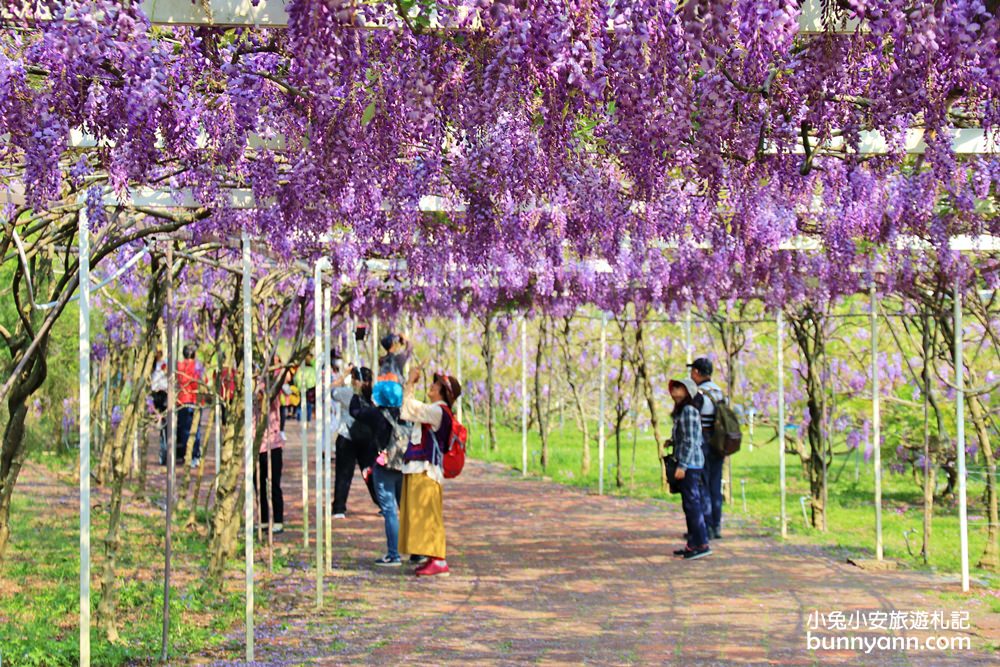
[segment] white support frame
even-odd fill
[[[607,368],[607,338],[608,316],[606,311],[602,311],[600,335],[600,358],[599,409],[599,450],[598,454],[599,462],[599,495],[604,495],[605,460],[606,440],[606,390]]]
[[[324,542],[325,546],[325,572],[331,572],[333,555],[332,544],[332,529],[333,523],[331,498],[333,482],[332,455],[335,436],[333,415],[335,407],[338,412],[337,425],[339,429],[340,418],[339,409],[332,400],[333,380],[333,370],[331,362],[331,298],[332,286],[323,286],[322,293],[323,298],[322,309],[323,354],[322,359],[323,374],[324,414],[323,442],[325,459],[323,469],[324,508],[325,526]]]
[[[317,261],[314,268],[314,364],[316,385],[313,428],[314,432],[315,473],[314,477],[315,495],[315,524],[316,528],[315,547],[315,573],[316,607],[322,607],[324,594],[324,577],[325,569],[323,554],[325,519],[323,511],[324,499],[323,468],[324,458],[325,398],[323,388],[322,343],[322,316],[323,290],[322,286],[323,270],[328,263],[325,258]]]
[[[527,373],[527,323],[526,314],[521,316],[521,388],[522,410],[521,418],[522,442],[522,476],[526,477],[528,469],[528,412]]]
[[[870,288],[871,363],[873,461],[874,473],[874,491],[876,546],[876,560],[883,561],[882,493],[881,435],[880,394],[878,352],[878,331],[877,324],[879,303],[876,286],[873,282]]]
[[[464,331],[462,319],[460,315],[455,315],[455,341],[455,376],[460,386],[462,386],[463,378],[462,362],[463,352],[463,335]],[[455,414],[457,419],[462,422],[463,416],[462,398],[460,394],[456,399],[456,406]]]
[[[246,661],[251,664],[254,660],[254,554],[253,537],[254,509],[254,482],[253,478],[254,460],[253,377],[253,354],[252,317],[251,313],[252,297],[251,283],[252,279],[250,237],[244,230],[242,234],[243,355],[244,376],[243,380],[244,398],[244,522],[245,556],[245,623]]]
[[[91,425],[90,386],[90,252],[89,227],[86,206],[79,211],[79,269],[80,295],[79,318],[79,387],[80,417],[79,422],[80,456],[79,462],[80,470],[80,613],[80,665],[90,666],[90,628],[91,624],[90,605],[90,577],[91,571],[90,554],[90,477],[91,473],[90,454],[90,429]]]
[[[960,536],[961,582],[963,592],[968,592],[970,587],[968,529],[966,449],[964,405],[965,395],[964,384],[965,380],[964,365],[964,346],[963,303],[961,278],[956,278],[954,289],[954,351],[955,373],[956,445],[958,481]]]
[[[788,524],[787,505],[785,438],[785,401],[784,352],[784,318],[783,311],[779,309],[776,315],[776,344],[778,420],[779,474],[780,500],[780,532],[783,539],[787,538],[787,528]]]

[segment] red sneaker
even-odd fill
[[[431,559],[425,564],[414,571],[415,576],[449,576],[450,573],[449,568],[445,560],[441,559]]]

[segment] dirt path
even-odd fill
[[[750,525],[729,524],[712,557],[691,563],[675,559],[670,552],[682,544],[683,518],[679,504],[599,497],[546,482],[524,479],[498,466],[471,462],[461,477],[446,486],[445,509],[451,578],[425,581],[404,571],[376,568],[371,561],[385,551],[383,524],[357,475],[351,494],[348,519],[335,522],[333,572],[326,576],[327,596],[323,610],[315,609],[312,553],[302,548],[298,423],[290,421],[285,456],[286,534],[279,536],[279,547],[287,551],[291,566],[272,576],[261,574],[259,586],[272,594],[270,606],[257,617],[257,662],[264,664],[603,664],[897,664],[901,665],[996,664],[998,657],[987,645],[1000,643],[1000,620],[979,599],[943,599],[939,593],[959,590],[953,582],[916,572],[870,573],[836,561],[818,548],[779,544]],[[969,612],[970,630],[839,632],[867,637],[953,635],[970,637],[972,650],[951,652],[934,650],[810,651],[806,647],[811,612],[923,612]],[[239,653],[200,656],[201,663],[229,664]],[[238,628],[229,646],[240,645]]]
[[[301,529],[301,454],[298,422],[289,421],[285,455],[286,533],[277,537],[276,549],[287,566],[268,575],[264,550],[257,548],[257,591],[270,600],[256,611],[256,664],[277,665],[320,664],[436,665],[449,664],[679,665],[752,664],[805,665],[823,664],[958,665],[997,664],[1000,641],[1000,615],[990,613],[981,596],[963,598],[955,581],[916,572],[869,573],[850,566],[820,548],[778,543],[753,524],[729,521],[712,557],[694,562],[679,561],[671,555],[684,529],[679,503],[600,497],[540,480],[527,480],[499,466],[470,462],[462,476],[445,487],[445,509],[451,578],[419,581],[408,570],[378,569],[371,562],[385,551],[383,524],[356,474],[347,519],[334,522],[334,570],[325,577],[326,605],[315,608],[313,548],[303,549]],[[952,652],[936,650],[808,651],[807,642],[811,613],[918,612],[969,613],[969,630],[832,631],[829,618],[813,634],[924,639],[931,635],[969,637],[972,649]],[[18,492],[47,500],[59,513],[74,513],[77,490],[69,477],[61,481],[42,465],[27,465]],[[221,648],[183,660],[182,664],[238,665],[243,653],[243,627],[233,627]],[[156,447],[150,447],[149,488],[154,502],[129,500],[132,511],[160,515],[166,471],[155,463]],[[229,596],[242,591],[243,565],[234,564],[227,577]],[[214,464],[209,446],[200,505],[209,493]],[[196,564],[177,561],[177,579],[200,576]],[[128,576],[160,577],[161,561]],[[106,500],[106,492],[95,487],[95,504]]]

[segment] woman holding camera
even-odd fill
[[[401,415],[402,419],[421,425],[416,429],[404,456],[399,551],[426,561],[414,571],[417,576],[446,576],[450,573],[446,558],[445,531],[443,521],[443,489],[444,475],[442,465],[443,452],[451,436],[452,420],[452,406],[461,393],[461,386],[456,379],[442,373],[434,374],[432,383],[427,393],[430,404],[423,403],[415,398],[416,386],[421,376],[421,369],[412,369],[404,389]]]

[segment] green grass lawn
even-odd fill
[[[809,528],[803,517],[799,497],[810,495],[798,456],[786,456],[789,540],[830,546],[843,556],[873,556],[875,548],[875,516],[873,496],[873,468],[861,460],[855,481],[855,456],[838,457],[829,472],[828,532]],[[774,432],[757,427],[753,452],[746,432],[742,450],[732,458],[733,504],[725,506],[724,515],[747,517],[775,536],[780,532],[779,454],[776,441],[763,444]],[[925,567],[919,557],[923,522],[922,493],[909,474],[890,474],[887,468],[883,475],[883,535],[885,558],[898,560],[913,568]],[[605,491],[610,494],[640,497],[670,498],[679,505],[679,496],[670,496],[661,491],[656,447],[651,433],[637,433],[634,478],[632,472],[633,432],[629,430],[623,433],[621,448],[623,488],[616,487],[616,455],[614,435],[609,432],[606,454]],[[581,475],[582,440],[575,426],[568,422],[561,430],[557,424],[550,435],[550,462],[544,474],[557,482],[595,490],[598,486],[598,447],[591,446],[592,467],[589,475]],[[960,573],[959,526],[956,507],[936,505],[929,568],[944,573]],[[968,488],[969,510],[969,552],[973,578],[990,581],[995,588],[999,578],[974,566],[985,547],[987,519],[982,501],[984,485],[981,477],[970,476]],[[485,430],[476,421],[470,431],[470,450],[473,457],[521,468],[521,430],[498,425],[499,452],[486,452]],[[540,437],[535,430],[528,435],[529,473],[540,475]],[[912,554],[908,551],[904,534],[907,530]],[[745,487],[746,512],[742,506]]]
[[[23,496],[15,496],[11,515],[17,517],[8,551],[0,570],[4,584],[0,586],[0,658],[3,666],[67,666],[79,664],[79,526],[75,506],[71,512],[47,511],[47,506]],[[120,597],[118,618],[121,643],[111,645],[95,627],[103,539],[108,519],[104,512],[94,512],[92,528],[92,665],[117,665],[137,661],[145,663],[159,657],[162,630],[163,584],[162,576],[164,528],[160,517],[131,515],[126,520],[119,560]],[[177,528],[173,534],[174,568],[188,573],[187,583],[173,586],[170,601],[171,626],[170,655],[175,658],[224,642],[228,630],[243,619],[243,596],[221,593],[206,583],[200,573],[207,562],[206,539]]]

